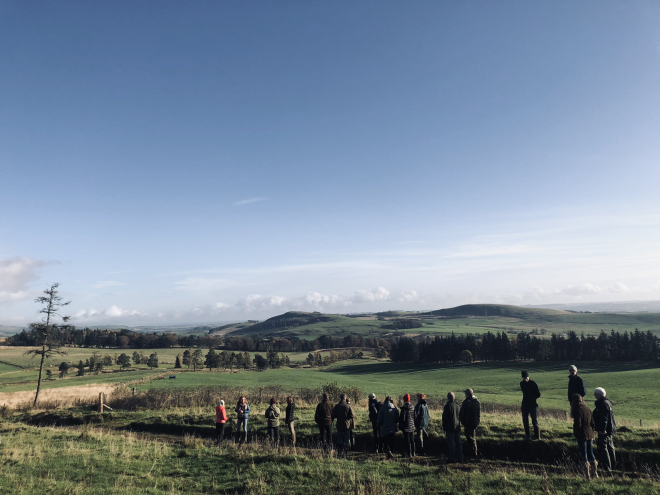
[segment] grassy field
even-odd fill
[[[300,408],[297,412],[298,447],[271,447],[264,441],[266,425],[260,407],[255,406],[249,423],[250,443],[240,447],[228,441],[221,450],[213,444],[213,407],[145,411],[115,411],[102,416],[84,409],[23,413],[0,419],[0,474],[2,494],[44,494],[49,493],[110,494],[228,493],[245,494],[335,494],[339,492],[359,494],[399,494],[421,491],[426,493],[505,494],[593,494],[660,494],[658,449],[660,437],[658,430],[639,429],[617,435],[619,469],[616,477],[585,481],[576,466],[576,446],[568,423],[564,421],[546,421],[542,440],[529,445],[523,442],[517,418],[485,414],[477,435],[482,457],[478,462],[447,464],[439,413],[433,410],[425,455],[409,460],[398,457],[388,462],[384,456],[371,453],[372,443],[366,408],[356,408],[356,449],[344,459],[317,448],[312,408]],[[288,433],[282,428],[282,442],[288,441]],[[401,453],[401,436],[399,432],[396,448]]]

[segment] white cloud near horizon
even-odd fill
[[[46,263],[42,261],[27,257],[11,257],[13,258],[0,259],[0,303],[5,303],[21,301],[29,298],[33,295],[29,287],[30,283],[38,280],[40,270]]]
[[[242,206],[258,202],[267,201],[268,198],[264,197],[252,197],[254,198],[249,198],[237,201],[232,204],[235,206]]]

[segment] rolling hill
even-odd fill
[[[494,316],[525,319],[530,318],[536,318],[546,316],[564,316],[570,314],[570,312],[545,308],[537,308],[523,307],[511,305],[489,304],[468,304],[451,308],[432,311],[425,314],[448,317],[465,316],[483,317]]]

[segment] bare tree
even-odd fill
[[[54,324],[55,317],[61,318],[62,322],[66,323],[70,317],[60,315],[58,311],[63,307],[69,305],[71,301],[65,302],[58,294],[58,283],[54,283],[47,289],[43,291],[45,295],[35,299],[35,302],[43,305],[43,308],[38,312],[44,315],[42,322],[30,324],[30,328],[39,335],[39,342],[40,348],[27,351],[27,354],[31,354],[41,356],[36,394],[34,400],[33,407],[37,406],[41,386],[44,363],[45,359],[49,358],[57,354],[66,354],[66,352],[61,350],[61,342],[58,335],[63,328],[69,327],[68,325]]]

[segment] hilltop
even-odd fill
[[[536,318],[546,316],[564,316],[570,313],[566,311],[544,308],[535,308],[496,304],[468,304],[451,308],[432,311],[426,314],[430,315],[450,317],[459,316],[490,317],[498,316],[502,317],[528,319],[529,318]]]

